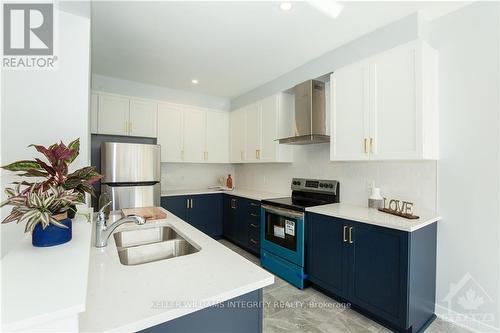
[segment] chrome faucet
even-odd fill
[[[108,227],[106,224],[106,220],[104,210],[107,206],[111,204],[111,200],[108,203],[102,206],[99,210],[96,223],[95,246],[99,248],[106,247],[108,240],[110,236],[116,228],[122,224],[132,222],[136,223],[138,225],[142,225],[146,223],[145,218],[140,216],[134,215],[124,217],[116,221]]]

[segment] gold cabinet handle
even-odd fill
[[[231,207],[232,209],[236,209],[236,200],[235,199],[231,199]]]
[[[371,136],[370,138],[370,152],[373,153],[374,153],[374,140]]]
[[[257,149],[255,152],[256,159],[260,159],[260,150]]]
[[[366,154],[369,153],[369,147],[368,149],[369,144],[369,140],[368,138],[364,138],[364,151]]]
[[[252,223],[252,224],[249,225],[254,228],[258,228],[258,225]]]
[[[193,206],[193,199],[190,199],[190,207],[192,210]]]
[[[204,154],[204,160],[208,160],[208,152],[205,151]]]
[[[352,236],[352,231],[353,227],[349,227],[349,244],[352,244],[353,243]]]
[[[260,215],[253,213],[249,214],[253,217],[259,217]]]
[[[252,203],[249,204],[254,207],[258,207],[261,205],[252,202]]]
[[[186,206],[188,210],[190,207],[190,200],[188,199],[186,199]]]
[[[257,240],[256,242],[255,240],[251,238],[250,241],[252,243],[256,245],[257,244]]]
[[[347,242],[347,235],[346,230],[347,232],[347,226],[344,225],[343,228],[343,241],[344,243]]]

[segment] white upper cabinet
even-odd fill
[[[227,163],[229,160],[229,112],[212,110],[208,110],[206,113],[206,150],[205,161],[215,163]]]
[[[129,100],[128,98],[111,95],[99,94],[98,125],[98,133],[103,134],[128,135],[129,104]]]
[[[148,137],[157,137],[157,103],[152,101],[136,99],[131,99],[130,102],[129,133],[129,135],[133,136]]]
[[[358,63],[337,70],[331,77],[331,147],[330,145],[332,160],[369,160],[368,149],[369,124],[368,103],[368,66],[364,63]]]
[[[203,162],[206,157],[206,146],[205,142],[206,138],[206,112],[205,110],[192,107],[186,107],[184,111],[184,129],[183,133],[184,137],[184,145],[183,149],[184,153],[183,160],[189,162]]]
[[[184,126],[183,121],[183,109],[180,105],[165,103],[160,103],[158,106],[158,125],[157,129],[158,137],[157,143],[161,145],[161,162],[183,162],[183,137],[184,139],[183,130]]]
[[[91,133],[115,135],[121,135],[147,137],[156,137],[157,122],[157,103],[153,101],[132,98],[123,96],[101,93],[92,93],[91,100]]]
[[[285,145],[279,145],[277,141],[280,138],[289,136],[292,127],[293,109],[293,96],[288,94],[279,93],[237,110],[231,112],[231,162],[235,163],[286,162],[292,162],[292,147]]]
[[[212,110],[193,106],[172,104],[168,103],[161,103],[158,107],[158,142],[161,146],[162,156],[162,162],[216,163],[229,163],[229,112]]]
[[[259,160],[259,157],[261,145],[261,136],[262,132],[261,119],[261,109],[259,103],[255,103],[245,107],[246,118],[245,129],[246,136],[245,145],[245,162],[255,162]]]
[[[416,41],[395,48],[355,64],[344,67],[334,72],[331,78],[332,99],[331,136],[331,159],[336,161],[349,160],[405,160],[438,159],[438,149],[437,76],[437,52],[421,41]]]
[[[245,141],[246,133],[245,135],[246,127],[246,112],[245,107],[237,110],[230,112],[230,161],[234,163],[242,163],[245,159]]]

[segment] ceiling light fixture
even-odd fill
[[[288,11],[292,8],[292,4],[289,2],[282,2],[280,5],[280,9],[283,11]]]
[[[197,84],[200,82],[196,79],[193,79],[191,80],[192,84]]]
[[[333,18],[337,18],[340,14],[342,11],[344,7],[343,5],[336,1],[330,0],[308,0],[307,2],[315,8],[320,11],[329,16]]]

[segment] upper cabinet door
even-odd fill
[[[157,137],[157,103],[150,101],[144,100],[132,99],[130,103],[129,135],[133,136],[148,137]]]
[[[245,126],[246,118],[246,112],[245,107],[237,110],[230,112],[230,158],[231,162],[236,163],[242,163],[245,159],[245,141],[246,133],[245,135],[246,125]]]
[[[161,145],[161,162],[181,162],[183,158],[183,108],[179,105],[162,103],[158,105],[158,138],[157,142]]]
[[[189,106],[185,108],[184,115],[184,151],[183,160],[189,162],[203,162],[205,159],[206,121],[206,110]]]
[[[261,114],[260,116],[261,138],[260,152],[259,150],[258,155],[260,161],[275,161],[277,158],[278,141],[274,141],[278,139],[278,121],[279,95],[274,95],[265,99],[260,102]]]
[[[245,161],[250,162],[255,162],[259,161],[261,146],[261,109],[258,103],[255,103],[245,107],[246,115],[246,130]]]
[[[332,76],[331,160],[417,160],[438,158],[438,126],[437,85],[438,61],[437,52],[423,41],[415,41],[397,47],[356,64],[336,70]]]
[[[208,110],[206,113],[206,150],[205,161],[219,163],[227,163],[229,160],[229,113],[212,110]]]
[[[90,113],[90,132],[93,134],[98,133],[98,101],[99,97],[97,94],[93,93],[91,94]]]
[[[101,94],[99,97],[98,126],[98,133],[103,134],[128,135],[129,105],[129,100],[128,98],[110,95]]]
[[[395,159],[416,159],[422,157],[422,131],[421,126],[422,122],[420,105],[422,101],[417,94],[416,61],[416,44],[412,43],[389,51],[373,58],[370,62],[370,134],[372,159],[382,160]]]
[[[331,114],[331,160],[369,160],[369,143],[368,138],[369,134],[368,77],[368,67],[365,63],[361,62],[336,70],[331,76],[331,99],[332,103]]]

